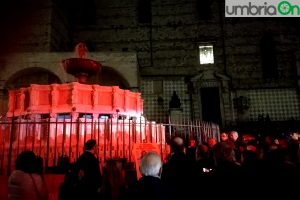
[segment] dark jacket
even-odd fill
[[[88,151],[85,151],[78,159],[77,163],[80,170],[82,170],[83,174],[82,180],[84,192],[84,197],[85,195],[86,199],[93,198],[98,195],[97,194],[97,190],[100,188],[102,180],[99,163],[98,159],[92,153]]]
[[[153,200],[166,200],[165,191],[162,186],[162,184],[160,178],[151,176],[143,176],[143,177],[139,179],[137,186],[137,197],[134,199]]]

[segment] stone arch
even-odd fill
[[[5,84],[5,88],[9,89],[14,88],[27,87],[31,84],[44,84],[61,83],[61,81],[59,77],[52,72],[46,69],[38,67],[30,67],[32,68],[27,68],[16,72],[8,78]]]
[[[130,85],[128,82],[121,73],[110,67],[106,66],[102,66],[100,73],[89,78],[88,83],[89,84],[99,84],[105,86],[118,86],[123,89],[130,89]]]
[[[4,116],[7,111],[8,107],[8,90],[13,89],[15,89],[23,87],[27,87],[31,84],[46,84],[57,83],[61,83],[60,79],[57,75],[50,71],[46,69],[38,67],[30,67],[32,68],[27,68],[17,71],[11,75],[7,77],[7,79],[4,85],[4,88],[1,89],[0,96],[0,116]]]

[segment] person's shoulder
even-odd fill
[[[91,153],[87,151],[84,151],[79,157],[78,159],[83,159],[90,156]]]
[[[31,179],[30,174],[24,172],[20,170],[16,170],[12,172],[8,180],[8,185],[11,186],[22,186],[31,187],[32,180]]]
[[[20,170],[14,170],[10,175],[11,177],[18,176],[25,175],[26,173]]]
[[[93,153],[86,151],[85,152],[81,154],[82,155],[78,158],[78,162],[82,164],[82,163],[92,161],[97,160],[97,159]]]
[[[29,178],[29,174],[26,173],[20,170],[14,170],[9,177],[9,180],[14,180],[19,179],[24,180],[28,178]]]
[[[85,156],[94,157],[94,154],[89,151],[84,151],[82,154],[82,156]]]

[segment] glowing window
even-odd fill
[[[214,45],[200,45],[199,48],[199,52],[200,64],[212,64],[214,63],[213,46]]]

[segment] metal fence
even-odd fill
[[[161,155],[164,159],[169,152],[168,144],[171,138],[175,136],[180,136],[187,140],[188,138],[192,137],[196,139],[198,143],[206,142],[208,137],[212,137],[219,140],[219,129],[218,125],[208,122],[194,121],[183,121],[179,123],[160,123],[150,122],[145,119],[105,118],[94,119],[84,118],[79,118],[75,120],[69,119],[55,119],[51,118],[43,119],[24,119],[21,118],[13,120],[3,119],[0,122],[0,174],[10,174],[11,169],[13,169],[15,160],[18,154],[25,150],[29,150],[33,151],[42,158],[45,169],[55,168],[59,166],[62,158],[67,158],[71,162],[75,161],[83,151],[83,146],[86,141],[90,139],[95,139],[99,146],[97,153],[99,160],[103,163],[106,158],[125,158],[130,162],[134,157],[133,148],[135,144],[146,143],[158,144]]]

